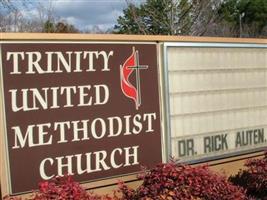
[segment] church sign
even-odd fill
[[[55,176],[61,176],[67,173],[74,175],[76,181],[85,182],[121,176],[138,172],[142,166],[151,167],[162,161],[161,142],[160,111],[158,77],[157,47],[155,43],[64,43],[38,42],[10,43],[1,44],[1,54],[2,90],[5,120],[5,138],[7,150],[7,160],[9,175],[9,187],[12,194],[17,194],[35,189],[40,180],[48,180]]]

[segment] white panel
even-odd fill
[[[167,57],[168,61],[169,79],[170,105],[172,144],[172,154],[177,157],[178,146],[178,140],[185,138],[200,138],[204,135],[214,135],[231,131],[233,138],[237,130],[254,128],[257,130],[267,126],[267,50],[263,48],[208,48],[186,47],[168,47]],[[196,139],[196,145],[203,145],[200,140]],[[234,146],[234,141],[230,140],[229,145]],[[217,155],[219,152],[214,152],[208,155]],[[267,133],[265,133],[267,143]],[[256,147],[255,145],[249,148]]]

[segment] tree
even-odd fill
[[[117,21],[118,23],[115,27],[115,33],[144,34],[152,34],[175,35],[205,35],[208,29],[209,25],[213,23],[216,19],[217,10],[221,2],[216,0],[148,0],[139,6],[129,3],[127,8],[123,10],[123,16],[120,16]]]
[[[141,11],[142,15],[142,25],[144,29],[145,29],[147,33],[158,35],[158,34],[171,35],[175,34],[176,27],[175,26],[175,21],[177,17],[175,15],[177,14],[176,9],[176,2],[175,2],[171,0],[161,0],[163,1],[155,0],[151,0],[146,3],[147,4],[141,5],[140,13]]]
[[[193,22],[189,32],[191,34],[189,35],[200,36],[217,36],[215,32],[214,31],[215,27],[218,22],[218,10],[221,5],[222,1],[216,0],[192,0],[191,3],[192,7],[190,13],[192,17],[192,22]]]
[[[146,33],[143,29],[141,20],[139,20],[141,16],[141,10],[133,4],[129,4],[127,8],[123,10],[123,17],[121,16],[117,19],[118,23],[119,24],[114,27],[116,33],[120,33],[121,34],[125,33],[132,34],[146,34]]]
[[[123,15],[118,18],[117,23],[114,28],[114,33],[141,34],[152,34],[175,35],[211,36],[221,36],[236,37],[240,36],[253,37],[266,37],[267,33],[267,25],[266,21],[267,17],[267,0],[146,0],[144,3],[138,6],[128,2],[127,0],[128,7],[123,10]]]
[[[244,36],[249,37],[265,37],[267,36],[265,31],[267,27],[266,19],[267,19],[267,0],[225,0],[221,6],[218,12],[223,21],[228,24],[232,31],[232,35],[242,37]]]
[[[14,31],[18,31],[21,27],[21,22],[23,18],[22,14],[21,16],[20,8],[26,8],[26,1],[28,0],[22,0],[16,3],[13,2],[15,1],[7,0],[0,0],[0,30],[1,32]]]
[[[42,31],[43,23],[45,22],[46,18],[50,19],[53,15],[52,10],[52,5],[50,1],[48,3],[49,6],[45,6],[39,2],[36,5],[37,14],[31,17],[27,16],[27,12],[32,4],[29,0],[22,0],[15,2],[17,1],[11,0],[0,0],[0,14],[1,16],[0,21],[1,31],[4,32],[40,32]]]
[[[191,17],[190,12],[192,8],[192,4],[189,3],[188,0],[181,0],[178,6],[178,11],[177,9],[178,15],[178,20],[177,24],[179,24],[179,28],[178,33],[182,35],[185,35],[190,33],[190,30],[193,22]]]
[[[175,10],[176,6],[174,1],[170,0],[148,0],[145,4],[141,4],[139,7],[134,5],[134,4],[127,1],[128,7],[123,10],[123,16],[118,17],[118,24],[114,28],[114,32],[117,33],[140,34],[161,34],[170,35],[174,34],[175,30],[174,26],[176,17],[174,15],[176,14]]]
[[[0,5],[2,5],[2,9],[5,8],[3,9],[12,10],[18,10],[20,6],[21,7],[26,7],[28,6],[26,5],[31,3],[27,0],[21,0],[18,2],[14,3],[14,1],[8,0],[0,0]]]
[[[48,20],[44,23],[43,30],[42,32],[51,33],[76,33],[80,31],[78,29],[74,27],[74,25],[66,23],[68,22],[62,21],[56,22],[56,23],[49,20]]]
[[[3,7],[0,7],[0,32],[37,32],[60,33],[74,33],[78,32],[78,29],[64,21],[59,21],[55,14],[52,0],[50,0],[44,4],[39,2],[35,4],[36,14],[30,17],[23,14],[22,10],[27,10],[28,8],[26,4],[30,0],[22,0],[18,2],[14,3],[14,1],[8,0],[0,0],[0,5]]]
[[[43,31],[42,32],[50,33],[54,33],[55,31],[55,26],[54,22],[53,22],[49,20],[48,20],[44,23],[43,27]]]
[[[55,28],[55,32],[60,33],[75,33],[79,32],[78,29],[77,29],[73,26],[75,25],[69,24],[68,23],[63,21],[60,21],[56,23]]]

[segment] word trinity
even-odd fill
[[[10,74],[22,74],[22,69],[26,69],[25,74],[44,74],[59,73],[68,72],[66,73],[75,72],[94,72],[98,69],[95,65],[96,61],[102,60],[102,65],[97,67],[103,68],[100,71],[110,71],[109,62],[110,56],[113,56],[113,51],[105,52],[107,51],[66,51],[65,53],[57,51],[51,51],[43,53],[37,51],[33,52],[7,52],[6,61],[12,61],[12,66],[13,66],[12,70]],[[21,66],[21,62],[25,60],[26,62],[25,66]],[[81,63],[86,63],[86,65],[82,67]]]

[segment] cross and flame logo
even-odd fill
[[[120,77],[121,87],[122,91],[125,96],[134,100],[136,109],[137,111],[140,106],[141,106],[141,97],[140,78],[140,70],[149,68],[148,67],[148,65],[140,65],[139,62],[139,53],[133,46],[133,51],[132,53],[127,59],[122,66],[121,64],[120,67]],[[135,70],[136,82],[136,86],[132,85],[129,79],[131,75]]]

